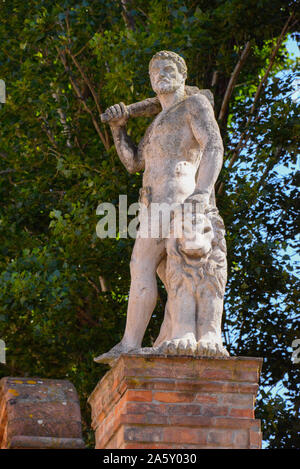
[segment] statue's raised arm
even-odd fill
[[[124,103],[119,103],[108,108],[105,112],[105,121],[109,123],[112,133],[116,149],[120,159],[129,173],[134,173],[144,169],[144,160],[138,151],[138,147],[133,143],[126,131],[126,125],[129,115],[129,114]]]

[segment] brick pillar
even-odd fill
[[[17,378],[7,377],[0,380],[0,449],[55,449],[84,448],[81,430],[81,415],[77,393],[73,385],[68,380],[59,380],[32,378]]]
[[[127,354],[120,357],[109,372],[99,382],[89,399],[92,410],[92,425],[94,429],[97,449],[155,449],[240,448],[257,449],[261,448],[260,420],[254,419],[254,405],[262,362],[260,358],[233,357],[223,359],[176,356],[143,356]]]

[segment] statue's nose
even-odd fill
[[[162,70],[161,72],[160,70],[159,77],[162,78],[163,78],[167,76],[167,73],[166,72]]]

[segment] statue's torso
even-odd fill
[[[145,162],[145,169],[143,179],[143,188],[151,188],[151,202],[167,202],[169,203],[178,202],[182,203],[194,190],[195,186],[195,174],[198,168],[201,157],[201,149],[193,134],[190,119],[190,115],[188,103],[189,97],[159,114],[148,128],[142,140],[139,145],[139,151]]]

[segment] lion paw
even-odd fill
[[[163,343],[159,348],[159,352],[170,355],[190,355],[194,356],[197,351],[197,343],[195,339],[191,337],[181,338],[169,340]]]
[[[199,340],[197,344],[197,354],[198,356],[209,357],[229,357],[229,353],[228,352],[223,345],[220,344],[216,342],[211,342]]]

